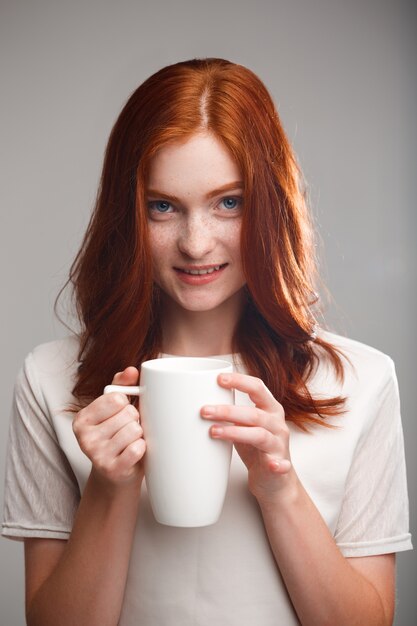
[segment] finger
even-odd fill
[[[214,406],[204,406],[201,410],[201,414],[203,418],[218,422],[218,421],[231,422],[244,426],[259,426],[271,432],[276,436],[282,437],[287,441],[289,434],[288,427],[286,421],[282,420],[280,414],[276,412],[270,413],[252,406],[226,405],[216,405]]]
[[[280,474],[285,474],[289,472],[292,466],[290,459],[270,459],[268,464],[269,468],[273,473]]]
[[[250,425],[254,425],[258,423],[259,419],[257,414],[259,410],[255,407],[251,406],[223,405],[206,405],[201,408],[201,417],[218,420],[222,420]]]
[[[139,376],[139,372],[137,368],[133,366],[126,367],[122,372],[117,372],[113,378],[112,384],[127,385],[134,385],[138,382]]]
[[[142,438],[143,432],[142,428],[138,422],[131,421],[116,433],[109,442],[108,449],[110,455],[114,457],[120,455],[126,447],[127,447],[133,442]]]
[[[235,372],[228,374],[220,374],[218,378],[218,382],[222,387],[229,388],[233,388],[248,394],[257,407],[266,411],[278,411],[284,418],[284,413],[281,405],[277,401],[261,379],[251,376]]]
[[[120,412],[129,404],[129,400],[125,394],[114,392],[100,396],[97,398],[80,412],[77,419],[89,425],[95,425],[101,423]]]
[[[140,461],[144,455],[146,450],[146,443],[144,439],[140,439],[133,442],[125,448],[115,461],[115,465],[120,473],[126,472],[133,467],[136,463]]]
[[[139,414],[136,408],[131,404],[127,404],[119,413],[102,422],[99,427],[101,439],[109,440],[119,431],[130,422],[139,422]]]
[[[260,426],[272,430],[270,427],[276,419],[274,420],[272,415],[255,407],[249,406],[225,405],[221,405],[209,406],[207,405],[202,407],[201,412],[201,416],[206,419],[210,419],[214,421],[221,421],[232,422],[236,424],[251,426]]]
[[[256,427],[228,426],[215,424],[210,430],[211,436],[214,438],[231,441],[235,443],[239,443],[251,445],[259,450],[268,454],[275,454],[279,452],[277,442],[277,438],[270,432],[264,428]]]

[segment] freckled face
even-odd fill
[[[245,281],[242,269],[240,250],[240,237],[243,196],[241,172],[228,151],[214,135],[207,133],[197,133],[184,142],[176,142],[163,147],[152,160],[147,185],[147,197],[149,221],[149,232],[155,280],[170,302],[188,311],[207,311],[222,308],[226,303],[230,306],[231,300],[241,301]]]

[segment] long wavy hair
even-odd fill
[[[81,247],[71,268],[68,283],[72,285],[79,319],[81,324],[78,373],[73,393],[80,406],[101,394],[103,387],[111,381],[115,372],[158,356],[162,350],[158,290],[154,285],[147,222],[146,184],[151,159],[161,147],[203,130],[213,133],[227,148],[241,170],[244,184],[244,204],[241,233],[241,252],[247,292],[247,302],[234,334],[233,345],[250,374],[260,377],[285,409],[286,418],[305,430],[314,423],[329,425],[323,418],[343,412],[342,397],[313,398],[305,384],[319,359],[329,359],[339,379],[344,378],[341,356],[336,348],[316,335],[317,277],[312,228],[300,171],[269,92],[259,78],[247,68],[223,59],[207,58],[181,62],[165,67],[150,77],[134,91],[121,111],[109,138],[95,207]]]

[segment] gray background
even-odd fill
[[[415,375],[416,263],[416,212],[415,207],[417,103],[416,74],[416,13],[413,2],[377,0],[307,0],[209,1],[143,2],[131,0],[108,1],[4,0],[0,3],[1,131],[1,355],[2,416],[0,422],[1,468],[6,447],[7,425],[13,381],[24,356],[34,345],[68,334],[53,317],[52,304],[80,242],[93,203],[107,136],[123,103],[138,84],[163,65],[197,56],[220,56],[248,66],[262,78],[271,91],[305,173],[324,251],[321,269],[333,298],[326,310],[331,327],[389,353],[396,362],[401,392],[409,479],[412,531],[415,527],[416,427],[414,404]],[[0,613],[2,626],[23,626],[23,546],[3,539],[0,543]],[[413,553],[399,555],[397,626],[410,626],[416,621],[416,559]]]

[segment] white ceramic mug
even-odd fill
[[[144,362],[141,366],[140,386],[107,385],[103,393],[116,391],[140,396],[140,421],[143,428],[147,448],[144,460],[146,484],[150,502],[156,520],[160,523],[173,526],[192,527],[210,525],[217,521],[221,513],[227,488],[232,450],[232,443],[210,438],[209,429],[212,423],[201,417],[200,412],[203,405],[234,404],[234,392],[220,387],[216,381],[219,374],[233,371],[233,365],[227,361],[211,358],[183,357],[167,357]]]

